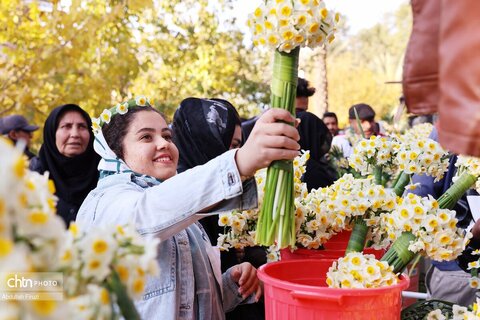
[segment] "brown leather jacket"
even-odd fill
[[[447,149],[456,153],[480,156],[480,0],[462,0],[458,1],[442,0],[411,0],[414,23],[405,58],[403,85],[406,102],[409,112],[416,114],[429,114],[438,112],[439,116],[438,130],[440,143]]]

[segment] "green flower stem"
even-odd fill
[[[389,265],[393,267],[393,272],[396,273],[402,272],[409,263],[415,258],[416,254],[408,250],[411,241],[413,241],[417,238],[410,232],[403,232],[401,236],[394,242],[390,248],[381,259],[381,261],[386,261]]]
[[[374,178],[375,184],[380,185],[382,185],[383,170],[382,166],[375,166],[373,169]]]
[[[141,320],[140,315],[139,315],[133,302],[130,298],[127,292],[126,287],[122,284],[118,274],[114,269],[111,275],[107,280],[107,284],[111,292],[116,296],[117,304],[119,308],[124,319]]]
[[[257,227],[256,242],[262,245],[268,246],[273,245],[277,241],[278,247],[282,248],[295,243],[294,206],[293,169],[293,165],[292,161],[282,161],[274,161],[268,168],[265,190],[264,202],[260,211]],[[271,106],[274,108],[280,108],[288,110],[293,116],[295,113],[295,106],[296,90],[298,75],[298,62],[300,49],[299,47],[288,53],[275,51],[273,69],[273,74],[271,86]]]
[[[264,202],[261,210],[265,212],[264,214],[259,214],[259,220],[257,226],[257,230],[258,230],[256,238],[259,243],[267,242],[268,236],[268,226],[272,225],[273,223],[272,215],[266,213],[267,212],[272,212],[273,205],[275,193],[274,192],[270,192],[265,194]],[[274,167],[269,167],[267,173],[267,179],[265,188],[268,190],[275,188],[278,176],[279,170],[274,170]]]
[[[393,187],[393,190],[397,196],[402,196],[405,190],[405,188],[411,180],[411,174],[408,174],[402,171],[400,174]]]
[[[294,212],[293,181],[293,172],[287,172],[286,177],[286,184],[285,197],[286,195],[284,213],[282,217],[283,223],[283,229],[281,235],[282,235],[280,243],[283,246],[287,246],[292,245],[292,239],[293,241],[293,246],[295,243],[296,234],[294,229],[295,219],[295,215],[286,214],[291,211]]]
[[[439,207],[443,209],[453,209],[458,200],[462,197],[464,193],[474,185],[478,178],[472,175],[465,171],[445,192],[438,200]]]
[[[362,252],[364,248],[368,231],[369,231],[369,227],[367,226],[365,221],[362,216],[356,219],[353,227],[351,235],[348,242],[345,254],[352,252]]]
[[[357,124],[359,130],[363,139],[365,139],[366,138],[363,128],[361,124],[361,120],[360,119],[357,111],[356,108],[353,108]]]

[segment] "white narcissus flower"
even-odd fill
[[[440,309],[436,309],[428,313],[427,318],[427,320],[445,320],[446,318],[442,313]]]
[[[101,129],[101,124],[100,126],[101,120],[100,118],[92,118],[92,129],[94,133],[98,133]]]
[[[118,247],[117,243],[110,232],[109,232],[104,228],[96,228],[80,241],[79,245],[82,249],[82,257],[87,259],[91,257],[94,259],[99,258],[105,260],[109,263]]]
[[[112,318],[112,312],[111,305],[116,301],[111,301],[112,295],[104,288],[97,285],[89,284],[87,287],[86,293],[67,300],[67,304],[70,308],[70,319],[78,320],[93,319],[107,320]]]
[[[100,118],[103,122],[108,124],[109,122],[110,124],[111,117],[112,115],[110,110],[108,109],[104,109],[102,113],[100,114]]]
[[[116,112],[121,115],[125,114],[127,113],[129,109],[128,108],[128,104],[126,101],[125,103],[117,104],[116,107]]]
[[[83,257],[84,264],[81,271],[81,276],[86,279],[94,279],[95,283],[100,283],[104,281],[111,272],[110,265],[109,261],[102,259],[102,256],[94,255],[89,255]]]
[[[43,292],[43,299],[39,300],[32,300],[22,301],[21,307],[22,311],[22,318],[27,319],[69,319],[69,306],[62,301],[60,301],[53,296],[49,297],[49,292]]]
[[[469,283],[470,287],[476,289],[480,288],[480,278],[476,277],[473,277],[469,279]]]
[[[148,102],[148,100],[146,96],[142,95],[135,97],[135,103],[139,106],[146,106]]]

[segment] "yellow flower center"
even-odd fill
[[[294,35],[292,31],[288,30],[284,32],[283,31],[282,37],[286,40],[290,40],[292,39]]]
[[[418,206],[417,205],[414,209],[415,214],[419,215],[423,215],[424,211],[422,207]]]
[[[136,294],[140,294],[143,293],[145,287],[145,283],[144,283],[143,279],[136,279],[133,283],[133,287],[132,285],[133,290]]]
[[[30,222],[30,223],[38,225],[40,224],[42,225],[47,223],[48,219],[48,214],[42,211],[34,211],[30,213],[28,218]]]
[[[290,16],[292,12],[292,8],[288,6],[283,6],[285,7],[282,7],[280,11],[282,13],[280,14],[287,17]]]
[[[319,28],[319,24],[318,23],[314,23],[310,25],[309,30],[310,33],[315,33],[317,32]]]
[[[109,292],[104,288],[102,288],[100,294],[100,300],[103,305],[109,305],[110,303],[110,299]]]
[[[324,20],[326,18],[328,14],[328,10],[325,8],[324,7],[321,11],[321,15]]]
[[[76,223],[71,223],[69,227],[69,231],[73,236],[77,236],[78,234],[78,225],[77,227]]]
[[[7,256],[12,252],[14,244],[13,243],[11,240],[0,238],[0,257],[2,258]]]
[[[90,260],[89,266],[88,264],[89,269],[94,270],[99,268],[101,264],[100,265],[100,261],[96,260],[92,260],[91,262]]]
[[[352,264],[356,266],[359,266],[361,262],[360,258],[358,257],[353,257],[352,260]]]
[[[36,314],[43,316],[49,316],[53,314],[57,307],[57,302],[54,300],[36,300],[32,302],[33,308]]]
[[[101,240],[98,240],[94,241],[92,246],[93,250],[96,254],[101,254],[105,253],[108,249],[108,245],[106,241],[99,239]]]
[[[72,250],[66,250],[63,255],[61,259],[66,262],[70,261],[72,256],[71,251]]]
[[[4,200],[0,198],[0,217],[4,215],[6,211],[6,205]]]
[[[25,174],[26,170],[26,167],[27,163],[24,157],[23,156],[19,156],[21,157],[18,157],[14,164],[13,169],[13,171],[16,177],[21,178],[23,178]]]

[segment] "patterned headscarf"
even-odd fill
[[[229,150],[230,146],[236,126],[241,124],[239,116],[234,106],[225,100],[217,99],[210,99],[188,98],[181,102],[180,106],[175,113],[172,126],[174,141],[179,151],[179,158],[178,171],[181,172],[199,165],[202,165],[214,158]]]

